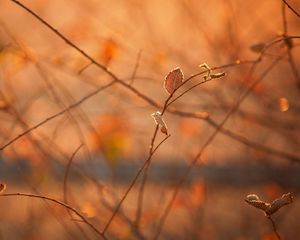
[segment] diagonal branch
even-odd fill
[[[281,0],[285,3],[283,4],[286,4],[291,11],[298,17],[300,18],[300,14],[285,0]]]
[[[55,118],[59,116],[78,106],[84,102],[100,92],[105,89],[109,87],[115,83],[115,81],[111,81],[111,82],[105,85],[100,87],[84,97],[78,101],[70,105],[66,108],[53,115],[48,117],[35,125],[34,126],[29,128],[25,131],[21,133],[17,136],[12,139],[0,147],[0,151],[4,150],[7,147],[13,143],[27,134],[38,128],[47,123]]]

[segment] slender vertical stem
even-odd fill
[[[281,236],[279,234],[275,223],[271,216],[266,217],[269,219],[272,225],[273,230],[278,240],[282,240]]]

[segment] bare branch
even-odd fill
[[[286,4],[291,11],[298,17],[300,18],[300,14],[285,0],[281,0],[285,3],[283,4]]]
[[[69,205],[56,199],[40,195],[31,194],[23,193],[9,193],[7,194],[0,194],[0,197],[15,197],[20,196],[32,198],[37,198],[49,201],[57,204],[62,206],[67,209],[71,211],[75,214],[85,223],[99,235],[102,239],[106,239],[106,237],[91,223],[78,211]]]

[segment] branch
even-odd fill
[[[279,234],[276,226],[274,221],[270,215],[269,217],[267,217],[270,221],[272,225],[273,230],[278,240],[282,240],[282,239]]]
[[[67,165],[64,176],[63,185],[63,198],[65,203],[68,203],[67,196],[67,184],[69,173],[71,166],[73,160],[78,151],[82,148],[83,144],[79,145],[72,154],[67,164]],[[90,239],[85,233],[80,224],[76,221],[74,221],[75,224],[79,229],[83,235],[86,239]],[[72,215],[70,210],[68,210],[68,213],[71,218],[72,218]]]
[[[131,77],[131,79],[129,83],[129,85],[132,85],[134,81],[135,77],[136,79],[136,74],[140,64],[141,54],[142,54],[142,50],[139,50],[136,61]]]
[[[287,48],[288,54],[288,60],[292,71],[295,79],[297,83],[298,91],[300,91],[300,75],[297,68],[292,52],[293,44],[294,43],[290,40],[288,39],[284,41]],[[288,35],[288,30],[287,19],[285,9],[285,5],[287,4],[284,0],[282,3],[282,12],[283,30],[283,35],[284,37]]]
[[[55,199],[48,197],[40,195],[31,194],[23,193],[10,193],[8,194],[0,194],[0,197],[22,196],[25,197],[33,198],[37,198],[45,200],[56,203],[56,204],[60,205],[76,214],[78,217],[92,229],[103,239],[106,239],[106,237],[91,223],[79,212],[75,209],[69,205],[65,203]]]
[[[286,4],[291,11],[298,17],[300,18],[300,14],[285,0],[281,0],[285,3],[283,4]]]
[[[254,82],[252,84],[240,97],[237,102],[227,114],[225,117],[212,134],[204,144],[194,158],[191,163],[186,170],[186,171],[176,186],[172,196],[171,195],[171,200],[170,200],[159,221],[158,228],[158,229],[154,237],[154,239],[158,239],[159,236],[161,232],[165,222],[170,212],[172,206],[177,196],[187,177],[195,165],[202,155],[204,151],[210,144],[215,138],[232,114],[238,109],[241,104],[246,98],[248,95],[259,82],[263,80],[266,76],[273,68],[278,63],[281,58],[281,57],[275,60],[264,72],[261,76],[260,78],[259,78]],[[249,79],[253,72],[256,65],[256,63],[254,63],[248,78]]]
[[[4,150],[7,147],[13,143],[27,134],[38,128],[57,117],[74,108],[78,106],[84,102],[100,92],[105,89],[109,87],[115,83],[115,81],[111,81],[111,82],[105,85],[100,87],[82,98],[78,101],[70,105],[66,108],[55,114],[43,120],[32,127],[29,128],[25,131],[21,133],[17,136],[12,139],[0,147],[0,151]]]
[[[116,214],[117,214],[121,207],[123,203],[127,197],[129,193],[135,184],[137,180],[145,168],[151,160],[152,157],[157,150],[161,145],[164,142],[171,136],[169,135],[168,135],[156,146],[142,166],[138,171],[133,179],[130,184],[125,193],[121,199],[115,210],[107,223],[104,228],[102,232],[104,234],[108,229]],[[157,124],[152,138],[153,139],[152,141],[154,142],[157,133],[159,128],[158,129],[158,125]]]

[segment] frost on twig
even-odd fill
[[[151,115],[154,119],[155,123],[159,125],[161,127],[160,131],[161,129],[161,132],[167,135],[168,135],[168,130],[167,126],[162,117],[162,116],[161,112],[157,111],[157,112],[151,114]]]
[[[216,78],[224,77],[226,74],[225,72],[213,73],[212,72],[211,68],[205,63],[203,63],[198,66],[201,68],[203,68],[207,70],[207,74],[205,75],[204,76],[204,80],[208,80],[206,81]]]
[[[282,197],[276,199],[271,203],[267,203],[259,199],[259,198],[257,195],[253,194],[248,195],[245,200],[247,203],[259,209],[264,211],[266,216],[268,217],[275,213],[276,212],[281,208],[284,206],[289,204],[293,202],[293,197],[291,193],[286,193],[288,194],[283,194]]]

